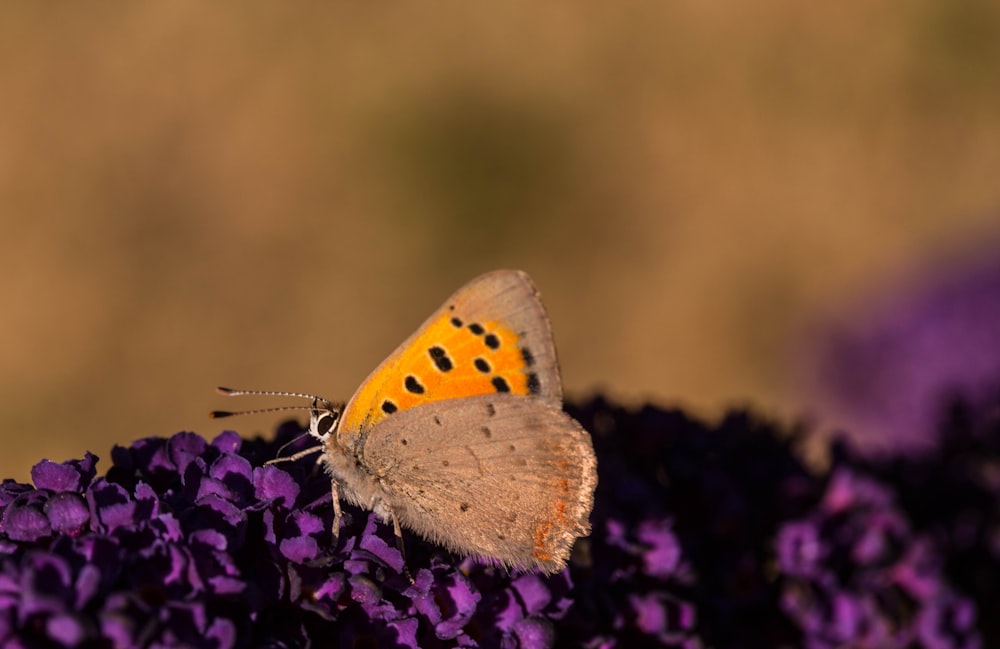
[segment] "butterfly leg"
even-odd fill
[[[335,546],[339,538],[341,519],[342,521],[342,514],[341,503],[339,495],[339,484],[335,479],[331,479],[331,491],[334,516],[332,526],[332,533]]]
[[[339,494],[339,484],[336,479],[331,479],[331,492],[334,514],[332,526],[331,530],[333,538],[332,544],[321,554],[312,560],[306,563],[313,567],[323,567],[331,565],[336,559],[336,549],[339,537],[340,525],[342,518],[342,512]]]
[[[391,520],[396,538],[403,565],[403,572],[410,582],[414,584],[414,579],[408,568],[404,543],[400,524],[392,508],[383,500],[378,500],[373,509],[383,520]]]
[[[405,547],[401,530],[399,523],[394,513],[392,513],[391,516],[395,533],[403,564],[403,572],[411,584],[415,582],[413,577],[409,570],[406,557]]]

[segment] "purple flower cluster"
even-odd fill
[[[302,429],[293,422],[280,427],[274,441],[246,440],[229,431],[209,442],[190,432],[113,449],[111,466],[100,476],[96,456],[63,463],[41,462],[32,469],[33,485],[0,482],[0,645],[12,647],[285,647],[328,646],[431,647],[650,647],[743,649],[849,647],[960,649],[1000,645],[1000,544],[1000,409],[955,408],[940,455],[919,462],[910,455],[880,464],[840,444],[834,448],[832,470],[822,475],[807,470],[795,451],[803,435],[738,412],[712,427],[677,412],[648,407],[630,411],[597,398],[570,411],[593,435],[599,474],[590,537],[577,541],[568,569],[553,576],[515,572],[453,555],[405,530],[406,564],[391,528],[347,503],[340,539],[334,543],[328,479],[311,459],[264,467]]]
[[[589,567],[570,566],[577,589],[576,604],[560,628],[569,646],[581,646],[600,638],[605,647],[768,647],[795,646],[799,632],[775,604],[779,595],[767,567],[773,563],[771,541],[781,519],[802,512],[809,503],[813,481],[793,452],[791,437],[764,423],[736,413],[714,429],[677,412],[652,408],[630,411],[598,399],[570,411],[593,435],[600,476],[591,520],[595,531],[587,542]]]
[[[978,610],[977,622],[985,646],[1000,646],[1000,499],[1000,407],[959,401],[953,402],[939,430],[935,453],[918,455],[909,453],[872,458],[844,444],[834,445],[834,470],[845,468],[877,477],[884,484],[893,486],[899,508],[911,523],[915,534],[935,542],[947,579],[961,592],[973,598]]]
[[[946,580],[960,592],[974,600],[977,611],[977,625],[984,646],[1000,646],[1000,350],[1000,257],[989,249],[957,255],[951,264],[925,268],[906,284],[870,303],[813,343],[819,352],[809,362],[807,374],[812,377],[818,400],[828,403],[832,420],[851,423],[851,445],[837,441],[832,448],[834,472],[841,469],[873,477],[894,493],[894,506],[909,523],[912,534],[932,544]]]
[[[855,442],[867,449],[892,453],[929,451],[935,447],[944,403],[955,396],[980,405],[993,403],[1000,392],[1000,258],[992,250],[985,255],[969,254],[952,266],[929,268],[906,285],[871,300],[841,324],[827,327],[811,344],[813,353],[799,354],[806,359],[803,371],[820,401],[826,402],[829,416],[840,424],[848,424]]]
[[[143,440],[112,450],[113,465],[104,477],[96,478],[96,456],[61,464],[43,461],[32,469],[33,486],[6,480],[0,486],[0,643],[5,647],[67,646],[148,647],[275,647],[330,646],[465,647],[481,646],[544,647],[553,645],[553,622],[566,613],[571,588],[567,572],[547,579],[533,574],[513,575],[493,567],[458,561],[428,544],[418,544],[411,582],[403,570],[403,560],[391,530],[367,513],[350,509],[340,543],[334,548],[330,526],[329,482],[324,476],[301,463],[284,467],[259,465],[261,457],[273,456],[278,445],[244,441],[234,432],[224,432],[210,443],[193,433]],[[286,428],[278,439],[287,439],[292,431]]]
[[[930,649],[978,649],[981,645],[975,625],[976,612],[973,602],[958,595],[943,578],[941,559],[930,539],[914,533],[907,519],[894,501],[894,494],[886,486],[849,468],[839,468],[832,474],[821,502],[807,517],[784,523],[775,540],[779,571],[784,581],[782,607],[805,630],[806,649],[833,649],[846,646],[876,649],[923,647]]]

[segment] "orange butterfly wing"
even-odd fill
[[[562,389],[550,324],[533,283],[524,272],[502,269],[483,275],[471,281],[456,292],[411,336],[372,372],[345,407],[338,428],[338,438],[345,442],[372,428],[395,412],[431,402],[497,393],[508,393],[533,397],[561,409]]]

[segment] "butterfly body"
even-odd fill
[[[321,460],[331,477],[335,503],[335,531],[339,526],[339,497],[376,513],[399,530],[399,524],[458,553],[491,558],[509,566],[554,572],[564,567],[575,538],[590,534],[589,518],[596,484],[596,462],[589,433],[562,411],[562,388],[548,320],[529,276],[519,271],[498,271],[476,278],[458,291],[368,377],[342,411],[315,411],[310,430],[324,443]]]

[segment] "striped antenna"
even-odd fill
[[[288,411],[314,411],[316,408],[310,405],[299,405],[297,406],[283,406],[231,411],[216,410],[209,413],[209,418],[217,419],[235,416],[249,415]]]
[[[219,393],[228,396],[281,396],[299,398],[304,398],[320,402],[327,402],[327,400],[316,395],[298,392],[288,391],[254,390],[240,389],[235,389],[220,386],[216,388]]]
[[[289,391],[254,390],[228,388],[219,386],[216,390],[221,394],[228,396],[275,396],[310,399],[312,403],[308,405],[281,406],[233,411],[216,410],[208,414],[212,418],[217,418],[289,411],[305,411],[312,412],[318,410],[339,413],[339,408],[334,406],[332,402],[319,396],[305,393]]]

